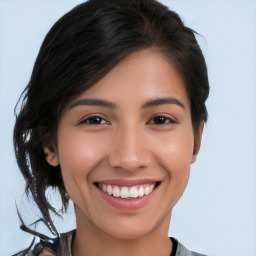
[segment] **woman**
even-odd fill
[[[206,63],[199,46],[191,29],[185,27],[178,15],[156,1],[136,0],[110,0],[104,1],[92,0],[78,6],[65,15],[54,25],[45,38],[37,58],[30,81],[24,92],[23,104],[17,118],[14,133],[14,141],[17,159],[20,169],[26,180],[26,191],[32,195],[42,214],[43,220],[57,238],[52,241],[43,235],[39,244],[23,252],[24,255],[60,255],[64,256],[91,255],[201,255],[190,251],[173,238],[167,238],[172,209],[183,193],[187,184],[191,165],[196,159],[200,146],[204,123],[208,119],[205,104],[209,91]],[[45,192],[48,187],[57,188],[61,196],[64,212],[71,198],[74,203],[78,229],[59,235],[50,217],[50,212],[57,213],[47,200]]]

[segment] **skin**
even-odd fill
[[[57,146],[54,152],[46,147],[45,151],[48,163],[54,166],[60,165],[66,189],[75,204],[77,223],[77,229],[72,248],[72,256],[85,255],[124,255],[142,256],[159,255],[170,255],[172,248],[172,243],[168,237],[168,232],[172,209],[180,198],[185,190],[190,174],[190,166],[195,160],[200,147],[203,123],[199,127],[197,134],[193,132],[189,99],[185,89],[183,80],[170,61],[157,49],[148,49],[132,54],[117,65],[96,84],[73,100],[62,113],[57,133]],[[102,199],[93,183],[111,178],[126,179],[148,178],[161,181],[158,189],[147,205],[139,209],[131,211],[126,211],[115,208]],[[82,104],[82,99],[104,99],[115,104],[115,109],[104,106]],[[173,98],[177,101],[157,105],[144,107],[146,103],[159,98]],[[94,123],[91,116],[99,116],[98,123]],[[161,122],[157,123],[160,117]]]

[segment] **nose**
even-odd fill
[[[141,129],[133,127],[127,128],[118,131],[113,137],[113,142],[111,146],[112,147],[111,152],[109,156],[109,162],[110,166],[116,168],[120,168],[128,172],[133,172],[142,168],[145,168],[149,166],[151,159],[151,154],[148,146],[145,132]]]

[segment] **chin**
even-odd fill
[[[102,231],[106,234],[116,239],[125,240],[134,240],[139,239],[153,232],[159,227],[158,223],[157,222],[154,226],[153,223],[148,223],[148,221],[144,223],[143,224],[141,218],[139,222],[137,221],[134,222],[130,220],[131,221],[124,221],[123,219],[121,223],[116,222],[106,226],[101,226]]]
[[[107,234],[117,239],[124,240],[136,240],[141,238],[150,233],[151,233],[151,230],[118,230],[120,231],[115,230],[110,233]]]

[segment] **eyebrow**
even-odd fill
[[[100,106],[111,109],[116,109],[116,107],[117,107],[115,103],[101,99],[89,98],[86,98],[78,100],[71,104],[70,109],[74,107],[82,105],[95,106]]]
[[[154,106],[157,106],[165,104],[174,104],[179,106],[183,108],[184,110],[185,108],[184,104],[179,101],[178,99],[170,97],[166,98],[159,98],[152,100],[149,101],[143,104],[142,108],[146,108]]]
[[[111,109],[116,109],[117,107],[118,106],[114,103],[106,100],[94,98],[86,98],[75,101],[74,103],[72,103],[69,109],[71,109],[77,106],[85,105],[90,106],[100,106]],[[142,105],[142,109],[150,107],[162,105],[167,104],[174,104],[179,106],[185,109],[185,107],[178,99],[170,97],[166,98],[159,98],[148,101]]]

